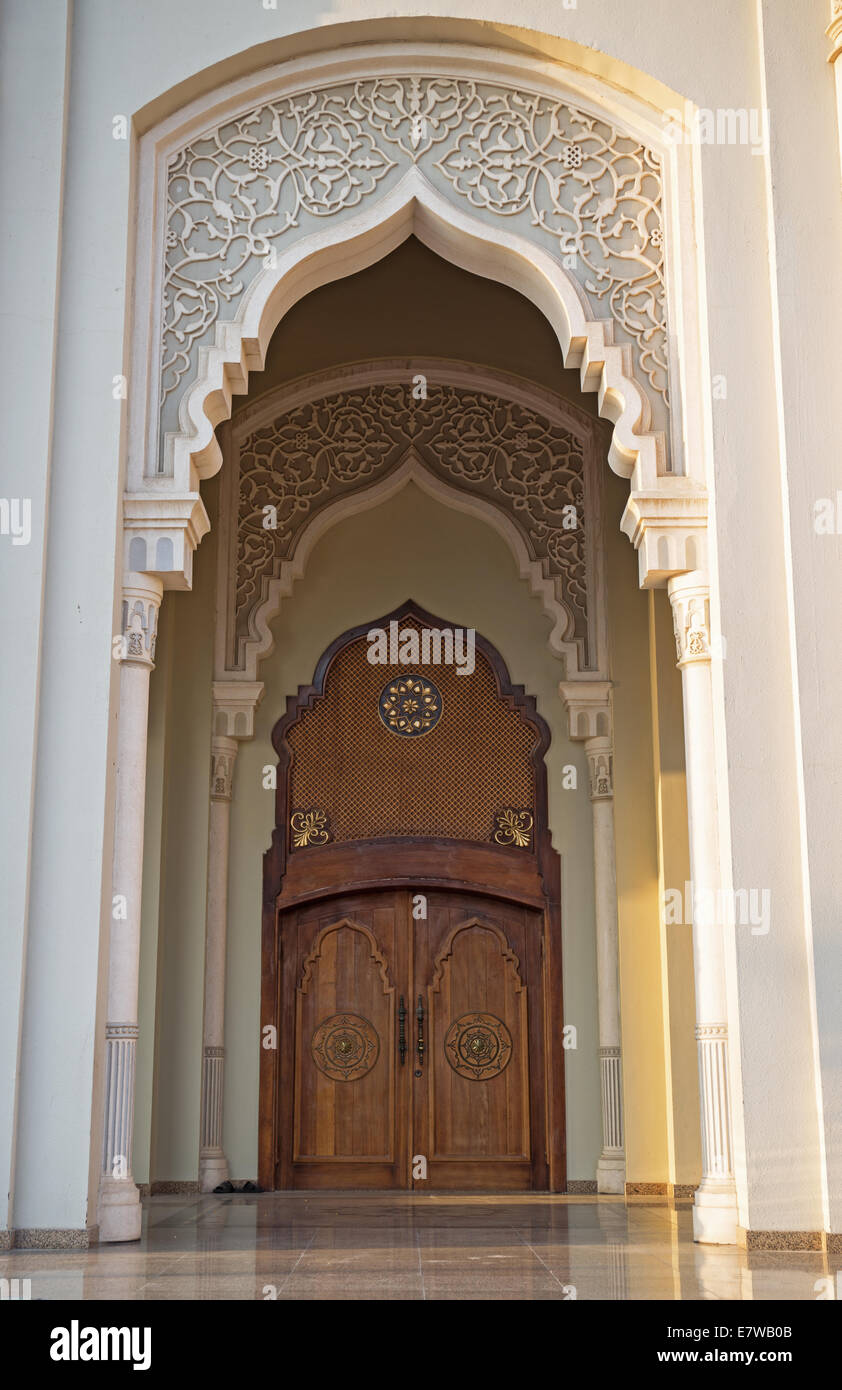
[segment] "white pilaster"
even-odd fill
[[[263,692],[263,683],[227,680],[214,683],[214,698],[207,870],[206,933],[199,1173],[199,1188],[208,1193],[230,1176],[222,1139],[224,1080],[224,1026],[230,821],[234,769],[240,739],[253,737],[254,714]]]
[[[694,1232],[696,1241],[718,1244],[735,1244],[737,1231],[737,1202],[733,1165],[733,1144],[730,1099],[726,983],[724,949],[724,917],[716,906],[720,902],[717,827],[717,794],[715,764],[708,579],[704,572],[696,570],[669,579],[668,589],[673,611],[678,665],[682,673],[690,855],[693,904],[693,943],[702,1140],[702,1182],[695,1195]]]
[[[211,747],[211,781],[207,877],[205,979],[202,1073],[201,1143],[199,1159],[199,1184],[201,1192],[210,1192],[229,1177],[228,1164],[222,1146],[222,1105],[223,1101],[225,968],[227,924],[229,832],[233,774],[238,745],[235,738],[213,735]]]
[[[583,740],[588,761],[590,795],[593,819],[595,911],[597,959],[598,1015],[603,1145],[596,1172],[598,1192],[623,1194],[625,1187],[625,1171],[618,953],[618,929],[613,791],[613,755],[611,729],[610,682],[566,683],[559,686],[568,711],[570,737]]]
[[[157,577],[132,572],[124,580],[116,792],[106,1038],[106,1072],[103,1165],[98,1208],[99,1235],[102,1242],[138,1239],[141,1232],[140,1197],[131,1172],[138,1007],[138,988],[149,681],[154,662],[157,620],[164,585]]]

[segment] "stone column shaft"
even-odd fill
[[[124,584],[117,763],[107,1010],[103,1163],[98,1215],[100,1241],[137,1240],[141,1229],[140,1196],[131,1174],[138,1008],[138,990],[149,683],[154,660],[158,612],[162,595],[162,581],[146,574],[128,574]]]
[[[736,1242],[737,1210],[731,1123],[723,915],[717,909],[720,886],[708,584],[705,573],[693,571],[669,579],[668,589],[673,611],[678,663],[682,676],[690,853],[693,905],[693,942],[703,1166],[702,1181],[695,1198],[694,1231],[697,1241],[728,1245]]]
[[[608,681],[563,682],[559,687],[568,712],[570,738],[583,741],[587,757],[593,828],[594,882],[601,1107],[603,1145],[596,1171],[598,1192],[623,1194],[625,1190],[626,1167],[624,1145],[620,1001],[619,994],[619,941],[617,899],[615,835],[613,804],[613,765],[611,685]]]
[[[232,780],[238,745],[237,739],[215,734],[211,741],[211,796],[209,822],[206,917],[205,989],[203,1035],[201,1138],[199,1165],[200,1191],[209,1192],[229,1177],[228,1164],[222,1145],[223,1085],[224,1073],[224,1018],[228,893],[228,869]]]
[[[613,755],[611,739],[607,734],[585,739],[585,750],[588,758],[593,824],[595,914],[597,959],[599,1050],[600,1059],[603,1147],[597,1167],[597,1183],[599,1192],[624,1193],[625,1171],[618,957],[619,944],[618,933],[615,836],[613,808]]]

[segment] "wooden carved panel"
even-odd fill
[[[306,845],[390,837],[430,837],[515,844],[494,833],[501,806],[525,807],[530,827],[537,798],[533,754],[540,736],[535,726],[499,691],[491,662],[477,646],[473,673],[460,675],[454,665],[439,664],[415,683],[406,666],[369,663],[369,643],[363,637],[348,643],[333,659],[326,676],[324,696],[305,709],[285,734],[290,753],[290,804],[300,819],[290,822],[290,849],[293,853]],[[298,807],[320,807],[319,831],[306,839]],[[401,630],[423,631],[426,624],[411,615],[401,619]],[[520,837],[519,843],[529,846],[532,839]]]
[[[296,996],[295,1041],[296,1068],[294,1109],[295,1161],[335,1159],[369,1159],[392,1161],[394,1133],[394,1088],[392,1038],[394,1031],[394,993],[384,958],[372,932],[362,924],[346,918],[321,929],[305,962]]]
[[[519,962],[499,925],[477,918],[468,918],[451,929],[437,955],[429,994],[430,1074],[430,1131],[433,1159],[465,1158],[491,1160],[526,1159],[530,1157],[527,990],[521,977]]]

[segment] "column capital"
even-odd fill
[[[613,799],[613,752],[611,738],[606,735],[585,739],[585,750],[588,762],[590,797],[592,801]]]
[[[213,704],[213,737],[221,736],[233,739],[251,739],[254,734],[254,716],[264,694],[264,686],[262,682],[232,679],[214,681],[212,686]]]
[[[213,733],[211,743],[211,771],[210,792],[212,801],[230,801],[232,797],[234,767],[239,746],[238,739]]]
[[[605,736],[610,740],[613,728],[611,699],[612,681],[567,681],[559,683],[559,692],[565,704],[568,716],[569,737],[575,742]]]
[[[672,608],[678,668],[696,663],[711,661],[710,611],[710,593],[708,577],[705,572],[697,570],[670,579],[667,587]]]
[[[192,588],[192,571],[193,555],[199,543],[210,528],[210,522],[199,492],[173,493],[165,491],[151,491],[147,493],[126,493],[123,500],[124,544],[125,565],[132,570],[142,570],[159,576],[161,584],[167,589],[188,590]]]
[[[707,490],[692,479],[681,477],[663,478],[664,489],[634,491],[629,496],[620,522],[621,529],[631,541],[638,553],[640,587],[645,588],[663,587],[671,577],[706,565],[708,505]]]
[[[152,668],[154,664],[158,617],[164,586],[159,578],[145,573],[129,572],[124,575],[122,597],[121,632],[124,642],[124,650],[121,658],[123,663],[142,665]]]

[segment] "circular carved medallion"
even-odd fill
[[[380,695],[378,706],[380,717],[387,729],[401,737],[418,737],[431,731],[439,721],[442,711],[442,698],[434,683],[413,673],[389,681]]]
[[[351,1014],[338,1014],[327,1018],[320,1023],[314,1032],[311,1044],[311,1053],[316,1066],[325,1075],[334,1081],[349,1081],[359,1079],[367,1074],[378,1060],[380,1043],[375,1029],[365,1018]]]
[[[512,1055],[512,1037],[506,1025],[496,1016],[486,1013],[470,1013],[461,1016],[450,1025],[444,1040],[445,1054],[450,1065],[459,1075],[474,1080],[488,1079],[500,1073],[507,1067]]]

